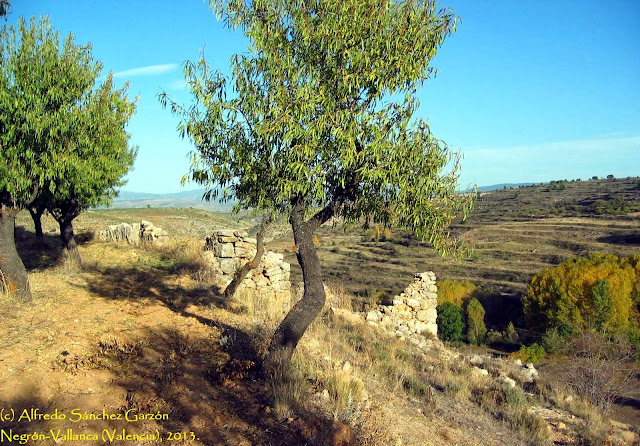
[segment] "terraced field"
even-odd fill
[[[568,258],[596,253],[608,253],[626,257],[640,252],[640,213],[611,209],[609,214],[597,214],[594,205],[601,202],[624,203],[627,210],[635,210],[640,203],[640,191],[637,178],[566,183],[565,189],[555,190],[546,185],[483,193],[471,217],[465,222],[454,225],[451,230],[474,248],[473,256],[466,260],[444,259],[426,244],[417,240],[406,232],[393,230],[389,240],[376,240],[372,230],[366,231],[360,228],[324,227],[319,231],[320,253],[327,283],[342,287],[359,297],[362,308],[372,301],[389,298],[398,293],[411,281],[415,272],[433,270],[439,279],[469,280],[483,287],[488,297],[499,296],[516,304],[533,276],[542,269],[554,266]],[[271,249],[283,250],[293,265],[293,280],[301,280],[301,275],[291,249],[292,239],[286,238],[273,243]],[[547,212],[552,203],[575,203],[573,208],[566,206],[560,214]]]

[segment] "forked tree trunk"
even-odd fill
[[[75,199],[72,199],[62,204],[59,208],[50,210],[50,212],[59,224],[60,232],[60,236],[63,246],[63,250],[62,257],[65,262],[70,261],[80,266],[81,264],[81,259],[75,239],[73,228],[73,221],[80,213],[80,208]]]
[[[12,296],[23,301],[31,301],[32,297],[27,273],[24,265],[17,251],[15,243],[15,218],[19,210],[0,205],[0,291],[7,293]]]
[[[252,269],[255,269],[259,265],[264,253],[264,234],[267,227],[271,220],[270,216],[264,216],[261,227],[256,236],[256,253],[252,261],[247,263],[237,270],[232,281],[226,288],[224,293],[226,298],[232,298],[237,289],[244,279]]]
[[[72,220],[76,217],[71,217],[65,216],[65,218],[59,220],[60,231],[60,235],[63,246],[63,259],[66,261],[70,261],[78,265],[81,265],[81,258],[75,239]]]
[[[35,208],[29,207],[28,210],[32,218],[34,225],[36,238],[39,244],[42,245],[44,244],[44,239],[41,219],[45,209],[43,208]]]
[[[316,229],[324,219],[317,219],[305,222],[304,217],[305,208],[301,200],[295,203],[291,212],[290,221],[292,226],[298,261],[302,269],[304,286],[304,293],[302,298],[289,312],[274,333],[264,365],[267,372],[273,372],[289,363],[299,341],[309,326],[316,318],[323,308],[326,299],[323,285],[321,264],[316,249],[313,238]]]

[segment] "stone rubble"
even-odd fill
[[[233,299],[245,307],[252,316],[282,317],[292,308],[292,298],[290,278],[290,264],[284,261],[284,254],[267,251],[263,254],[260,264],[249,272],[236,291]],[[211,237],[207,237],[205,247],[205,256],[212,268],[216,272],[220,288],[225,289],[233,279],[236,271],[254,258],[257,250],[256,246],[257,242],[255,238],[251,238],[247,232],[243,230],[222,229],[215,232]]]
[[[437,326],[436,322],[437,316],[437,295],[436,278],[433,272],[416,273],[413,282],[399,295],[393,298],[393,305],[380,305],[366,314],[366,321],[371,325],[375,325],[393,333],[400,339],[411,338],[415,335],[431,335],[437,338]]]
[[[142,242],[161,243],[165,241],[168,237],[168,233],[161,228],[146,220],[143,220],[139,223],[121,223],[117,225],[109,225],[106,230],[101,230],[96,233],[96,239],[112,242],[125,242],[132,245],[137,245]]]

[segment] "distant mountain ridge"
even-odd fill
[[[217,201],[206,202],[202,198],[205,192],[204,188],[171,193],[166,193],[162,194],[128,191],[120,191],[118,197],[113,201],[112,208],[129,208],[152,207],[190,207],[225,212],[230,211],[233,206],[235,201],[222,204]],[[477,191],[483,192],[528,186],[539,183],[526,182],[528,183],[504,183],[486,186],[478,186]]]
[[[528,182],[526,183],[504,183],[487,186],[481,186],[477,188],[479,192],[484,192],[513,188],[518,188],[521,186],[530,186],[536,184],[541,184],[539,183],[534,183]]]
[[[160,208],[173,207],[185,208],[190,207],[213,211],[226,212],[230,211],[235,203],[235,201],[231,201],[226,203],[219,203],[217,199],[209,202],[203,200],[205,188],[178,192],[161,194],[129,191],[120,191],[118,197],[114,199],[111,208],[133,208],[156,207]]]

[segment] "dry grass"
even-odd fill
[[[203,241],[185,237],[172,240],[164,245],[134,247],[93,241],[79,246],[85,264],[81,271],[41,261],[32,271],[36,307],[15,309],[0,314],[14,332],[22,330],[22,338],[31,337],[43,351],[39,364],[53,365],[54,372],[89,382],[101,373],[110,374],[104,382],[106,398],[116,399],[113,383],[135,389],[141,384],[145,389],[128,392],[124,401],[117,401],[123,407],[162,407],[197,418],[205,413],[207,421],[197,428],[209,436],[210,444],[230,444],[240,438],[259,445],[262,438],[294,438],[293,443],[338,444],[318,439],[331,437],[328,433],[304,434],[309,426],[329,425],[334,433],[350,429],[356,434],[351,444],[388,445],[403,439],[404,444],[422,444],[423,431],[433,432],[432,444],[548,444],[546,424],[526,409],[536,400],[519,390],[497,384],[491,379],[505,372],[497,362],[486,364],[490,376],[481,375],[464,360],[440,358],[436,352],[424,352],[364,324],[350,324],[328,316],[315,321],[302,339],[291,364],[266,378],[258,372],[259,357],[263,356],[278,321],[255,321],[227,310],[215,295],[202,253]],[[350,283],[344,280],[341,287],[332,287],[332,307],[358,309],[358,299],[349,292]],[[571,410],[590,420],[590,425],[600,426],[598,418],[574,399]],[[236,438],[222,437],[223,427],[235,423],[244,426]],[[399,234],[394,234],[398,256],[411,248]],[[68,350],[69,333],[82,341],[84,350]],[[176,421],[176,429],[192,429],[186,416]],[[582,438],[598,438],[600,427],[582,434]],[[27,368],[24,376],[48,376]],[[65,380],[45,386],[68,386]],[[55,310],[57,323],[47,319]],[[18,351],[18,345],[1,345],[8,348]],[[212,432],[211,419],[220,432]],[[38,308],[46,303],[47,311]]]

